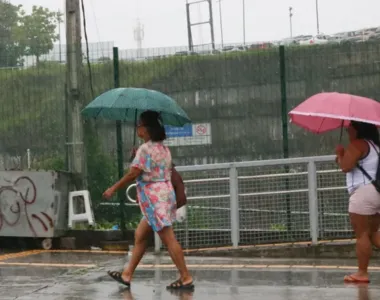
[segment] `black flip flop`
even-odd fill
[[[183,282],[179,279],[177,280],[166,287],[169,290],[185,290],[189,291],[194,290],[194,286],[193,282],[191,282],[187,284],[183,284]]]
[[[124,285],[128,288],[130,288],[130,282],[124,281],[122,277],[122,273],[121,272],[113,271],[114,272],[109,271],[107,272],[110,277],[116,281]]]

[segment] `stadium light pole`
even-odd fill
[[[289,7],[289,13],[290,29],[290,36],[292,39],[293,35],[292,21],[293,13],[293,8],[291,7]]]
[[[246,43],[246,19],[245,4],[245,0],[242,0],[243,8],[243,44],[245,47]]]
[[[318,0],[316,0],[316,16],[317,28],[317,32],[318,36],[320,34],[319,19],[319,5]]]
[[[224,46],[223,30],[222,10],[222,0],[217,1],[219,2],[219,6],[220,22],[221,38],[221,45],[223,49]]]

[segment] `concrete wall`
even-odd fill
[[[15,171],[4,171],[0,173],[0,237],[51,237],[63,235],[67,228],[67,216],[68,182],[66,175],[57,173],[52,171],[27,171],[23,172]]]

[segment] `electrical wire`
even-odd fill
[[[86,58],[89,75],[90,88],[91,92],[92,99],[94,99],[95,96],[93,86],[92,70],[91,65],[89,54],[89,47],[87,31],[87,27],[85,9],[84,0],[81,0],[81,4],[83,17],[83,24],[85,37],[86,47]]]
[[[97,21],[97,19],[95,11],[95,7],[93,1],[94,0],[91,0],[90,3],[91,8],[93,15],[96,31],[97,33],[98,41],[100,44],[101,45],[100,32],[99,29]],[[100,50],[104,59],[105,55],[103,47],[101,46],[100,49]]]

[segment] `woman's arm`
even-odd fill
[[[344,173],[350,172],[351,170],[355,168],[360,159],[365,156],[368,151],[368,143],[363,140],[356,140],[352,142],[351,142],[347,148],[342,151],[339,149],[336,150],[337,158],[336,160],[341,169]]]
[[[142,172],[142,170],[134,167],[132,167],[126,175],[125,175],[117,182],[111,187],[114,191],[116,191],[124,187],[129,183],[135,180]]]
[[[133,181],[144,172],[147,172],[148,168],[147,167],[148,157],[143,144],[137,151],[134,160],[132,161],[130,169],[128,173],[111,187],[104,192],[103,196],[108,199],[110,199],[115,192],[120,189],[126,186],[128,183]]]
[[[130,182],[134,181],[143,171],[141,169],[134,167],[132,167],[126,175],[125,175],[117,182],[111,187],[106,190],[103,194],[103,195],[106,199],[110,199],[115,192],[120,189],[124,187]]]

